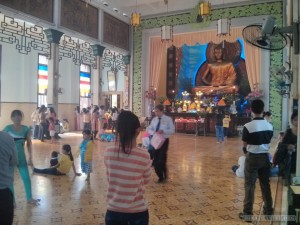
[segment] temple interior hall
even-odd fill
[[[40,200],[37,206],[27,205],[24,187],[19,172],[15,170],[15,196],[14,225],[58,225],[62,224],[83,225],[105,224],[107,180],[103,157],[106,148],[115,144],[112,139],[102,137],[112,137],[111,114],[113,110],[129,110],[138,116],[142,128],[137,140],[137,145],[147,152],[147,127],[154,116],[155,106],[161,104],[166,115],[172,118],[176,132],[171,135],[167,162],[169,173],[168,181],[159,184],[153,167],[150,184],[146,187],[146,195],[149,205],[149,225],[232,225],[247,224],[237,215],[243,210],[244,190],[244,180],[233,173],[232,168],[243,154],[242,134],[244,125],[253,119],[250,106],[253,100],[262,99],[265,105],[264,112],[270,112],[274,133],[270,146],[270,153],[274,156],[281,133],[291,126],[291,114],[299,111],[300,64],[299,51],[299,17],[300,5],[299,0],[88,0],[0,0],[0,130],[12,123],[11,112],[16,109],[21,110],[23,114],[22,124],[32,128],[32,154],[34,167],[48,168],[52,151],[61,151],[63,144],[70,144],[74,152],[80,147],[84,125],[84,114],[90,113],[94,106],[104,106],[106,126],[99,120],[97,138],[94,142],[95,146],[91,182],[87,184],[85,175],[77,176],[71,171],[65,176],[37,175],[29,165],[33,197]],[[263,202],[259,182],[256,182],[253,224],[300,224],[300,202],[299,198],[300,154],[297,154],[295,177],[290,186],[282,176],[271,176],[270,181],[274,206],[273,222],[263,218]],[[56,113],[54,144],[48,139],[41,141],[35,136],[34,129],[39,122],[32,119],[33,111],[44,105],[49,113],[51,107]],[[227,129],[227,138],[220,144],[216,137],[216,116],[220,113],[230,117]],[[75,166],[80,173],[80,159],[75,156]],[[300,148],[297,139],[296,152]]]
[[[162,184],[156,184],[157,178],[153,168],[151,180],[146,189],[146,195],[149,203],[150,225],[184,225],[188,224],[199,225],[237,225],[248,224],[240,220],[238,215],[242,209],[244,193],[244,179],[237,177],[230,168],[237,163],[238,157],[242,155],[240,138],[230,138],[222,144],[217,144],[216,137],[199,137],[189,134],[174,134],[170,141],[168,160],[169,178],[167,182]],[[17,172],[16,175],[15,190],[16,194],[16,205],[14,223],[19,225],[32,224],[58,225],[63,224],[81,225],[85,224],[94,225],[104,225],[104,218],[106,210],[106,201],[107,185],[106,174],[103,159],[103,155],[106,147],[115,143],[95,141],[96,147],[94,162],[94,171],[91,175],[90,186],[85,182],[86,174],[76,178],[72,170],[67,176],[60,176],[31,174],[33,197],[41,200],[39,205],[35,207],[27,204],[23,184]],[[33,159],[35,167],[44,168],[48,166],[52,150],[59,150],[63,144],[70,144],[74,151],[80,144],[82,135],[78,132],[63,134],[61,139],[54,144],[41,143],[38,139],[33,141],[34,155]],[[277,194],[275,214],[281,216],[282,189],[277,187],[279,177],[271,177],[271,188],[274,199]],[[257,183],[254,208],[254,215],[258,216],[262,208],[262,198],[259,186]],[[257,224],[266,225],[270,223],[262,218],[257,220]],[[75,159],[76,170],[80,170],[80,158]],[[277,141],[274,141],[272,147],[273,150]]]

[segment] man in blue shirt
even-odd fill
[[[166,166],[167,159],[167,154],[169,143],[169,139],[170,135],[174,133],[175,129],[174,124],[171,118],[172,117],[166,116],[163,112],[163,105],[157,105],[154,110],[156,116],[153,118],[147,130],[151,136],[152,136],[155,132],[164,136],[165,140],[161,147],[158,149],[154,150],[154,159],[153,163],[155,170],[156,173],[159,178],[158,183],[161,183],[167,180],[167,164]]]
[[[0,217],[1,225],[10,225],[13,223],[14,209],[14,199],[13,194],[9,188],[13,185],[13,167],[17,165],[18,160],[17,159],[17,152],[15,144],[13,139],[10,135],[5,132],[0,131],[0,144],[1,142],[0,149]]]

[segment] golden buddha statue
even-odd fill
[[[223,59],[223,49],[221,48],[215,48],[214,50],[214,54],[217,62],[208,64],[208,65],[202,77],[202,81],[207,85],[214,86],[212,87],[227,86],[233,86],[236,79],[236,73],[233,64],[230,62],[224,62]],[[211,75],[211,81],[208,81],[207,78],[210,73]]]
[[[198,86],[194,88],[194,91],[201,91],[205,94],[209,94],[211,92],[216,91],[220,91],[228,93],[232,93],[238,90],[235,84],[237,78],[237,74],[234,67],[233,63],[232,63],[228,61],[223,61],[223,48],[219,45],[214,48],[213,53],[215,60],[214,62],[208,63],[207,64],[204,71],[202,72],[201,81],[204,85],[205,86]]]

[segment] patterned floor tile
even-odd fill
[[[244,194],[244,180],[235,176],[231,170],[231,166],[237,163],[238,157],[242,154],[241,150],[242,144],[240,138],[230,138],[225,144],[217,145],[214,137],[197,137],[190,135],[177,134],[171,137],[168,158],[169,178],[166,184],[156,184],[157,178],[153,170],[152,181],[148,186],[146,192],[149,203],[150,225],[240,225],[244,224],[238,217],[238,213],[242,211]],[[107,183],[103,159],[104,148],[114,143],[95,141],[96,147],[94,158],[94,171],[91,176],[91,183],[87,184],[85,180],[86,176],[74,177],[72,170],[69,175],[57,177],[48,175],[41,175],[31,174],[33,194],[35,198],[41,199],[40,205],[35,207],[27,205],[23,185],[17,172],[15,178],[16,207],[14,221],[14,225],[61,225],[65,224],[76,225],[104,225],[106,206]],[[73,150],[77,149],[81,141],[80,135],[70,133],[64,136],[55,144],[43,143],[33,140],[33,158],[35,166],[43,168],[49,166],[50,154],[53,150],[60,151],[61,146],[66,143],[70,144]],[[257,182],[254,210],[256,214],[260,211],[262,200],[259,186]],[[275,189],[276,179],[271,178],[271,188]],[[75,159],[75,165],[80,171],[80,159]]]

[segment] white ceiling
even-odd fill
[[[168,1],[168,13],[173,14],[171,13],[176,13],[180,12],[189,11],[195,7],[199,2],[199,0],[96,0],[92,0],[92,4],[99,6],[107,11],[110,11],[118,15],[118,17],[123,16],[124,12],[129,18],[132,12],[136,12],[141,13],[142,18],[153,17],[157,15],[166,14],[167,12],[167,6],[163,1]],[[213,8],[220,8],[239,5],[248,5],[263,2],[280,1],[278,0],[208,0],[211,4]],[[114,8],[118,10],[113,11]],[[86,0],[84,1],[90,1]]]

